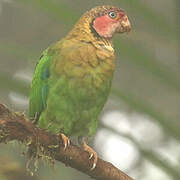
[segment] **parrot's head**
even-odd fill
[[[92,19],[91,25],[98,35],[105,38],[110,38],[112,37],[114,33],[118,33],[129,32],[131,29],[131,25],[125,12],[121,9],[116,7],[110,6],[101,6],[95,8],[90,11],[94,12],[94,19]]]
[[[80,19],[75,26],[72,32],[71,33],[72,37],[77,36],[82,39],[85,37],[86,39],[90,39],[91,35],[96,36],[97,38],[101,37],[99,38],[111,39],[114,34],[117,33],[129,32],[131,29],[131,25],[125,11],[120,8],[119,8],[112,6],[107,5],[103,6],[98,6],[86,12]]]

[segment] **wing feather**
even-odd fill
[[[38,119],[41,113],[46,106],[46,102],[48,93],[48,80],[50,76],[49,69],[50,62],[52,58],[52,57],[48,55],[48,48],[43,54],[40,59],[36,67],[31,86],[30,98],[29,107],[29,115],[31,119],[34,119],[35,117]]]

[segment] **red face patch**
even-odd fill
[[[110,14],[107,14],[103,16],[98,17],[94,20],[93,25],[93,27],[100,36],[107,37],[112,37],[113,32],[114,34],[115,28],[119,25],[119,21],[122,16],[124,16],[124,13],[117,13],[116,17],[114,18],[112,18],[108,15]]]

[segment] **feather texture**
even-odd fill
[[[113,53],[105,49],[102,50],[94,47],[91,43],[70,41],[71,40],[62,40],[49,48],[44,54],[37,65],[35,74],[33,79],[30,100],[30,116],[34,117],[36,113],[41,114],[37,124],[41,127],[48,129],[55,133],[57,133],[60,129],[68,135],[72,135],[81,136],[86,134],[93,135],[96,129],[98,120],[97,119],[99,114],[103,107],[109,93],[111,84],[112,76],[114,68],[113,59]]]
[[[83,15],[70,33],[63,39],[52,45],[46,50],[45,50],[36,67],[31,87],[30,100],[30,115],[31,119],[36,118],[38,119],[38,126],[49,130],[54,133],[61,131],[65,133],[68,136],[91,136],[95,133],[98,123],[98,117],[103,108],[109,94],[114,70],[114,50],[112,44],[111,38],[106,38],[98,34],[93,27],[94,19],[100,16],[106,15],[113,10],[122,16],[122,9],[109,6],[100,6],[102,7],[97,7],[88,12]],[[117,26],[118,28],[118,32],[124,32],[129,31],[130,27],[127,17],[122,27],[119,19],[112,21],[110,18],[111,23],[117,23],[113,28]],[[112,32],[116,32],[114,28]]]

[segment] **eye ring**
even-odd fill
[[[108,13],[109,17],[113,19],[116,18],[117,15],[116,12],[112,11]]]

